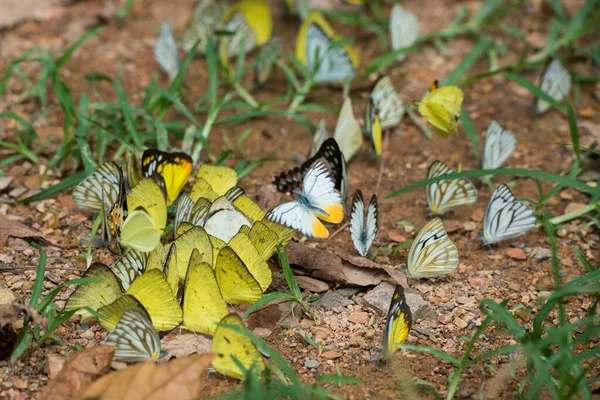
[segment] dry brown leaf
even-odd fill
[[[5,325],[12,324],[19,319],[21,312],[25,312],[31,319],[34,324],[40,325],[45,327],[47,324],[47,319],[34,308],[27,305],[21,304],[17,302],[14,302],[10,304],[0,304],[0,327]]]
[[[21,238],[38,237],[42,237],[41,232],[27,226],[16,221],[10,219],[3,215],[0,215],[0,235],[3,235]]]
[[[99,346],[86,349],[81,352],[76,352],[73,357],[68,361],[55,379],[50,381],[40,397],[47,400],[53,400],[76,399],[81,392],[81,390],[107,371],[114,356],[114,348],[109,346]]]
[[[326,250],[322,250],[305,246],[298,243],[290,242],[286,248],[286,251],[290,264],[302,267],[310,271],[314,278],[345,285],[364,286],[376,285],[385,280],[390,280],[403,286],[407,286],[406,276],[398,269],[381,265],[365,258],[357,256],[352,256],[338,249]]]
[[[201,334],[197,334],[184,330],[175,329],[167,335],[161,339],[161,350],[166,351],[166,355],[160,359],[166,361],[167,361],[173,358],[183,358],[195,353],[202,354],[206,354],[211,352],[211,345],[212,341],[210,337]]]
[[[156,399],[194,399],[199,398],[202,387],[202,380],[207,374],[213,355],[209,354],[195,354],[181,359],[177,359],[165,364],[156,364],[149,361],[112,373],[101,378],[85,389],[80,399],[108,400],[125,399],[130,400],[145,399],[149,400]]]

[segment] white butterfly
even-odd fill
[[[160,338],[147,313],[134,309],[127,309],[122,315],[119,321],[112,332],[106,338],[105,345],[115,347],[115,360],[136,362],[150,360],[157,361],[160,355]]]
[[[407,11],[398,4],[395,4],[392,9],[390,21],[390,33],[392,50],[397,50],[412,46],[416,41],[419,35],[419,25],[415,15]],[[406,58],[406,54],[399,54],[396,59],[401,62]]]
[[[246,226],[251,227],[252,223],[243,213],[230,203],[228,199],[224,196],[216,199],[211,205],[205,218],[196,224],[203,227],[207,233],[222,240],[227,243],[237,234],[242,226]]]
[[[214,32],[218,27],[221,21],[222,11],[218,3],[213,0],[201,0],[196,8],[192,19],[186,28],[183,38],[183,48],[186,52],[190,51],[197,40],[200,40],[196,50],[199,54],[204,54],[207,41],[213,36]]]
[[[514,135],[511,131],[505,130],[494,120],[492,120],[487,129],[482,151],[481,166],[482,169],[493,169],[500,168],[508,158],[510,158],[516,147],[516,139]]]
[[[172,82],[178,74],[180,66],[180,60],[176,44],[172,30],[168,21],[164,19],[161,29],[160,35],[156,43],[154,51],[155,59],[168,76],[170,82]]]
[[[571,88],[571,77],[569,73],[562,65],[558,59],[553,59],[543,74],[541,82],[540,89],[554,99],[560,101],[568,94]],[[550,104],[542,99],[538,98],[536,100],[535,107],[538,113],[544,113],[550,109]]]
[[[484,244],[490,244],[522,235],[534,227],[536,223],[536,217],[534,211],[515,197],[506,185],[500,184],[496,189],[492,195],[484,216],[483,225],[483,238]]]
[[[376,237],[378,230],[378,214],[377,199],[375,194],[373,194],[368,205],[365,224],[365,207],[361,190],[357,190],[353,198],[350,220],[349,224],[351,237],[355,248],[361,256],[366,257],[368,251]]]
[[[91,175],[87,177],[76,186],[72,195],[73,201],[79,208],[96,213],[98,213],[103,209],[110,209],[116,202],[119,196],[123,182],[123,174],[121,168],[115,163],[111,161],[107,161],[99,166]]]
[[[177,235],[178,228],[182,222],[190,222],[195,204],[188,193],[182,192],[179,197],[176,210],[173,231],[175,240]]]
[[[319,238],[325,238],[329,236],[329,232],[320,220],[337,224],[343,220],[344,208],[340,192],[335,189],[335,181],[327,161],[323,158],[319,158],[310,166],[303,179],[301,189],[293,189],[294,200],[280,204],[269,211],[266,217],[272,221],[287,226],[299,231],[304,235]]]
[[[365,110],[365,121],[371,120],[371,107],[375,107],[380,120],[382,130],[395,127],[399,124],[404,115],[405,109],[402,101],[395,89],[389,76],[381,76],[375,83],[371,90],[370,97],[371,101],[367,101],[367,106]],[[369,122],[365,124],[369,127]]]
[[[147,261],[147,254],[136,250],[131,249],[126,252],[124,256],[117,260],[114,264],[110,266],[111,269],[118,279],[122,286],[123,290],[127,290],[133,280],[142,274],[145,269]]]
[[[220,49],[221,57],[224,59],[236,56],[239,54],[243,46],[245,53],[252,51],[257,45],[256,33],[249,24],[244,15],[241,11],[237,10],[231,14],[227,15],[227,20],[223,21],[223,30],[231,33],[231,35],[221,37]]]
[[[468,180],[463,178],[439,181],[429,184],[426,188],[426,198],[429,209],[435,214],[443,214],[459,206],[474,204],[477,200],[477,191],[474,185]],[[437,177],[442,175],[454,173],[455,171],[439,160],[435,160],[430,166],[428,171],[427,178]]]
[[[454,270],[458,264],[458,251],[456,247],[449,238],[445,230],[441,219],[436,217],[430,221],[423,227],[414,240],[408,255],[407,266],[407,276],[414,278],[423,278],[436,277],[448,274]]]

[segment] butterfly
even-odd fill
[[[366,257],[368,251],[377,235],[378,229],[378,214],[377,199],[375,194],[373,194],[368,205],[365,224],[365,207],[361,190],[357,190],[353,198],[349,225],[351,237],[355,248],[361,256]]]
[[[365,119],[367,127],[372,124],[370,122],[372,117],[372,108],[375,108],[377,115],[380,120],[381,130],[392,128],[399,124],[404,114],[405,110],[403,103],[393,85],[389,76],[382,76],[376,81],[371,90],[369,97],[370,101],[367,102],[367,106],[365,112]]]
[[[415,44],[419,35],[419,24],[415,15],[406,10],[398,4],[394,4],[391,13],[389,30],[390,30],[391,47],[393,51],[409,47]],[[399,54],[395,59],[400,62],[406,58],[406,54]]]
[[[474,185],[468,180],[464,178],[444,180],[428,184],[426,188],[426,198],[429,209],[435,214],[443,214],[457,207],[467,205],[474,204],[477,200],[477,191]],[[431,178],[443,175],[454,173],[455,171],[439,160],[435,160],[430,166],[428,170],[427,178]]]
[[[454,270],[458,264],[458,252],[456,247],[450,240],[445,230],[441,219],[436,217],[427,223],[420,231],[414,240],[409,252],[407,262],[407,276],[414,278],[424,278],[436,277],[448,274]]]
[[[214,201],[208,209],[205,217],[196,224],[203,227],[207,233],[228,243],[238,232],[242,226],[251,226],[252,222],[225,197],[220,197]]]
[[[265,368],[264,362],[258,350],[249,337],[241,333],[236,332],[224,325],[229,325],[244,329],[245,328],[242,320],[237,314],[229,314],[220,321],[212,340],[211,353],[215,354],[212,364],[215,370],[225,375],[239,379],[245,378],[243,372],[238,365],[233,359],[233,357],[246,369],[254,368],[254,371],[260,374]]]
[[[486,131],[481,161],[481,169],[493,169],[500,168],[508,158],[510,158],[516,147],[516,139],[514,135],[511,131],[505,130],[494,120],[492,120]]]
[[[296,57],[314,73],[313,82],[318,83],[330,83],[343,82],[348,80],[354,76],[357,70],[359,63],[358,57],[352,47],[348,44],[337,46],[334,44],[339,38],[320,12],[315,10],[308,15],[301,26],[296,43]]]
[[[180,282],[184,282],[186,276],[190,258],[192,253],[195,249],[199,252],[202,262],[206,262],[213,267],[214,253],[210,237],[202,227],[197,226],[193,226],[185,232],[180,234],[174,242],[177,248],[176,259],[177,268],[179,273],[179,278]]]
[[[562,100],[564,96],[567,96],[571,88],[572,83],[570,74],[562,65],[558,59],[553,59],[544,72],[541,79],[540,89],[554,99],[558,101]],[[536,111],[541,114],[546,112],[550,109],[551,105],[547,102],[540,98],[536,98],[535,106]]]
[[[141,166],[139,159],[136,157],[135,153],[131,152],[127,148],[126,153],[126,168],[127,186],[128,190],[134,186],[140,181],[142,177],[142,173]]]
[[[217,323],[229,313],[227,306],[217,282],[212,266],[203,261],[198,250],[194,250],[190,258],[185,282],[183,298],[183,324],[185,328],[194,332],[213,336],[217,328]]]
[[[179,196],[175,213],[174,225],[173,227],[174,239],[176,239],[178,235],[178,229],[181,223],[190,221],[195,204],[195,202],[191,199],[190,195],[184,192]]]
[[[276,61],[282,49],[282,44],[280,39],[276,38],[272,38],[261,47],[257,57],[257,61],[254,80],[256,86],[265,84],[269,77]]]
[[[227,304],[252,304],[262,297],[263,291],[260,285],[249,270],[238,254],[229,246],[225,246],[220,251],[215,262],[215,268],[214,270],[217,282],[224,300]]]
[[[206,43],[212,38],[214,33],[218,28],[221,22],[222,15],[222,11],[219,3],[213,0],[201,0],[196,7],[192,18],[186,27],[182,41],[184,50],[189,53],[192,49],[194,44],[199,41],[196,52],[200,54],[204,54],[206,50]]]
[[[105,341],[105,345],[115,347],[114,359],[121,361],[139,362],[148,360],[157,361],[160,355],[160,338],[149,317],[148,314],[136,309],[127,309],[122,315],[114,330],[110,332]]]
[[[233,189],[237,183],[237,173],[234,169],[226,167],[204,164],[199,167],[196,177],[196,181],[190,194],[191,199],[195,202],[202,197],[212,202],[221,196],[226,195],[229,190],[234,190],[238,191],[238,189]]]
[[[437,80],[430,85],[429,91],[422,100],[414,103],[418,106],[419,113],[429,121],[438,131],[442,137],[447,137],[448,132],[457,133],[457,122],[460,114],[464,95],[463,90],[456,86],[450,86],[438,87]]]
[[[171,82],[175,79],[179,72],[180,66],[180,60],[176,44],[172,30],[168,21],[164,20],[162,24],[160,35],[156,43],[154,51],[155,59],[168,76],[169,82]]]
[[[75,311],[76,314],[81,315],[83,320],[94,317],[91,313],[83,308],[86,307],[95,310],[112,302],[121,296],[122,290],[118,279],[111,269],[105,265],[100,263],[93,263],[86,271],[83,275],[83,278],[91,278],[95,281],[87,284],[78,286],[68,299],[65,305],[65,311]]]
[[[129,250],[120,258],[116,262],[109,267],[111,269],[118,279],[123,289],[127,290],[132,281],[144,272],[146,266],[147,258],[145,253],[134,250]]]
[[[308,170],[318,159],[323,158],[326,160],[333,174],[335,188],[339,191],[343,190],[344,180],[344,169],[345,163],[339,147],[335,139],[329,138],[324,141],[315,155],[306,161],[300,166],[288,171],[282,173],[276,177],[273,182],[279,192],[291,195],[294,191],[300,189],[304,178]]]
[[[335,181],[327,161],[323,158],[319,158],[310,166],[304,175],[301,188],[294,188],[292,192],[295,199],[281,204],[268,211],[267,218],[275,222],[299,231],[304,235],[319,238],[325,238],[329,236],[329,232],[320,220],[336,224],[343,220],[344,208],[340,192],[335,189]]]
[[[492,196],[486,210],[483,221],[483,235],[482,239],[485,244],[492,244],[507,239],[513,238],[523,234],[536,226],[536,217],[534,211],[517,199],[506,185],[502,184],[497,187]]]
[[[163,178],[167,197],[167,205],[171,205],[177,198],[179,194],[187,182],[193,167],[193,162],[190,156],[182,152],[168,153],[153,149],[145,150],[142,156],[142,172],[144,177],[151,177],[157,174]]]
[[[99,316],[98,320],[101,326],[109,332],[114,330],[122,316],[124,312],[130,309],[135,309],[147,315],[147,312],[140,302],[130,295],[122,295],[109,304],[103,306],[98,308],[97,312]]]
[[[374,154],[377,156],[381,155],[382,149],[382,131],[381,124],[378,111],[374,104],[373,99],[369,98],[367,101],[367,107],[368,115],[365,119],[365,127],[367,132],[371,138],[372,146]]]
[[[399,285],[397,285],[393,294],[387,316],[386,324],[384,330],[384,335],[383,346],[384,352],[387,357],[391,357],[398,349],[397,345],[402,344],[406,341],[407,337],[412,325],[412,314],[410,308],[407,304],[403,287]]]
[[[221,26],[224,31],[233,33],[227,36],[222,36],[220,40],[220,57],[225,63],[230,57],[239,55],[243,45],[245,52],[250,52],[255,48],[263,45],[271,38],[273,21],[271,12],[268,6],[264,0],[242,0],[237,3],[226,10],[221,21]]]

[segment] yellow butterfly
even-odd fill
[[[162,230],[158,228],[149,213],[141,208],[130,212],[124,222],[119,239],[119,243],[126,248],[141,252],[151,252],[159,244]]]
[[[231,247],[225,246],[218,254],[215,264],[215,275],[224,300],[230,304],[252,304],[262,297],[263,291],[258,281],[252,275],[242,260]]]
[[[213,264],[213,248],[209,237],[205,230],[202,227],[194,226],[179,236],[174,242],[177,247],[176,258],[177,269],[178,269],[180,282],[184,281],[187,274],[187,269],[191,255],[194,249],[198,249],[203,262],[207,262],[211,267]]]
[[[228,243],[228,246],[235,251],[246,267],[259,284],[262,290],[265,291],[270,285],[272,281],[272,273],[265,259],[261,256],[249,237],[245,233],[240,232],[233,237]]]
[[[114,330],[122,315],[127,309],[134,309],[142,311],[146,313],[145,309],[138,300],[132,296],[126,294],[119,297],[112,302],[98,309],[99,318],[99,322],[102,327],[107,330],[110,331]]]
[[[76,290],[71,294],[65,306],[65,311],[70,311],[77,310],[75,313],[82,316],[82,319],[88,319],[94,316],[83,307],[88,307],[96,311],[103,306],[111,303],[122,295],[122,289],[116,276],[106,265],[99,263],[93,263],[84,274],[82,278],[93,278],[94,282],[87,284],[78,286]]]
[[[158,262],[163,260],[162,254],[157,261],[148,265],[147,270],[156,269],[161,270],[164,274],[170,287],[174,297],[178,297],[179,283],[179,273],[177,265],[177,251],[175,242],[167,246],[162,246],[160,251],[164,252],[164,249],[169,249],[164,258],[164,262],[160,263]]]
[[[213,336],[217,327],[217,323],[228,314],[228,308],[219,288],[213,269],[209,264],[203,261],[198,251],[194,249],[190,258],[185,284],[183,299],[183,324],[187,329],[197,333],[207,334]]]
[[[229,36],[223,36],[220,41],[220,56],[224,63],[231,57],[238,55],[242,47],[242,42],[246,53],[254,49],[261,46],[271,38],[273,21],[271,12],[268,6],[264,0],[242,0],[232,6],[224,13],[221,24],[223,30],[233,33]]]
[[[464,96],[463,90],[456,86],[450,86],[438,87],[436,80],[430,87],[429,91],[422,100],[414,103],[418,106],[419,113],[429,121],[437,130],[440,135],[445,138],[451,132],[457,134],[457,124],[461,111],[462,104]]]
[[[195,183],[190,194],[191,199],[195,202],[202,197],[207,199],[212,202],[217,198],[226,194],[231,189],[235,187],[237,183],[237,175],[236,170],[226,167],[203,164],[199,169],[197,174]]]
[[[401,344],[405,342],[412,325],[412,313],[406,301],[403,286],[397,285],[393,295],[387,316],[387,319],[384,331],[384,352],[387,357],[391,357],[398,348],[397,345]]]
[[[264,361],[256,347],[253,343],[250,338],[240,333],[236,332],[225,326],[218,326],[212,340],[211,351],[215,356],[212,362],[213,367],[219,372],[225,375],[239,379],[244,379],[243,373],[233,359],[233,357],[247,369],[254,367],[254,371],[260,373],[265,369]],[[235,314],[229,314],[220,321],[220,325],[223,324],[234,326],[241,328],[245,328],[241,318]]]
[[[151,177],[155,174],[159,174],[164,179],[167,201],[167,205],[171,205],[177,198],[179,194],[187,182],[192,170],[193,164],[192,160],[190,156],[182,152],[174,153],[168,153],[153,149],[144,151],[142,158],[142,172],[144,177]]]

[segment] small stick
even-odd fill
[[[330,240],[342,231],[347,227],[349,223],[347,222],[345,222],[342,226],[325,240],[326,241]]]

